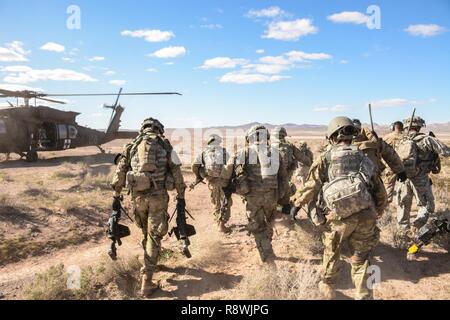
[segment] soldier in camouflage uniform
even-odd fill
[[[353,144],[355,145],[370,158],[376,167],[376,173],[381,182],[382,173],[386,170],[385,162],[388,166],[388,167],[395,175],[396,179],[402,182],[406,181],[407,177],[403,163],[399,156],[393,147],[392,147],[382,139],[378,137],[375,133],[366,128],[362,127],[361,123],[358,119],[354,119],[353,121],[358,131],[358,136],[353,140]],[[380,192],[380,196],[386,197],[385,198],[386,203],[389,203],[389,196],[385,187]]]
[[[246,146],[238,151],[230,160],[224,169],[222,177],[230,185],[232,185],[235,192],[244,198],[246,207],[246,213],[248,221],[247,230],[254,236],[256,244],[260,257],[263,262],[273,262],[275,257],[273,252],[272,243],[273,230],[270,225],[270,222],[277,209],[278,193],[278,186],[280,177],[285,176],[280,165],[280,156],[276,150],[271,150],[269,140],[269,131],[263,126],[254,126],[246,133]]]
[[[403,139],[404,135],[404,127],[403,122],[399,121],[392,124],[392,132],[383,137],[383,140],[395,150],[399,142]],[[392,203],[394,197],[395,191],[395,186],[398,179],[396,174],[389,168],[386,169],[383,175],[383,178],[388,196],[388,203]]]
[[[142,244],[144,249],[144,264],[141,270],[142,278],[141,294],[145,296],[151,295],[158,286],[151,281],[156,268],[161,248],[161,241],[168,231],[168,206],[169,198],[168,191],[176,189],[178,203],[184,203],[185,185],[181,171],[181,164],[169,141],[164,136],[164,127],[158,120],[150,118],[143,122],[140,134],[132,143],[127,145],[119,160],[111,185],[115,192],[114,202],[120,201],[119,197],[123,188],[127,187],[131,192],[134,215],[136,225],[142,230],[143,238]]]
[[[287,132],[285,128],[279,127],[275,127],[271,132],[271,142],[272,148],[277,149],[281,157],[281,165],[283,168],[283,172],[286,172],[286,176],[282,178],[279,188],[279,192],[284,195],[278,200],[278,204],[282,206],[282,212],[285,214],[289,214],[292,206],[290,200],[291,196],[295,193],[295,185],[291,183],[292,177],[299,163],[305,166],[310,167],[313,161],[313,153],[306,147],[301,150],[293,144],[286,140]]]
[[[221,179],[221,175],[223,168],[230,158],[226,150],[222,145],[222,139],[220,136],[213,134],[208,139],[207,146],[203,152],[197,156],[192,166],[192,170],[196,178],[196,183],[206,179],[211,193],[211,201],[214,206],[214,216],[218,225],[219,231],[224,233],[228,232],[226,225],[230,218],[230,216],[232,201],[231,196],[226,199],[223,189],[226,186],[223,179]]]
[[[338,271],[338,265],[341,249],[344,243],[348,243],[351,251],[351,276],[356,289],[356,299],[372,299],[372,292],[367,285],[367,270],[371,253],[379,241],[379,231],[376,225],[377,219],[384,211],[386,204],[385,199],[379,189],[385,189],[376,172],[376,167],[370,159],[351,142],[358,133],[351,119],[344,117],[338,117],[330,122],[327,135],[332,146],[316,160],[312,166],[309,177],[304,188],[297,192],[294,199],[295,207],[291,213],[294,218],[300,208],[306,206],[322,192],[329,212],[323,236],[323,242],[325,247],[323,257],[323,274],[319,289],[326,299],[335,299],[335,294],[332,285]]]
[[[409,172],[414,171],[408,177],[407,182],[397,185],[397,203],[398,207],[397,216],[397,220],[401,230],[408,232],[410,225],[410,216],[413,198],[417,200],[418,214],[413,223],[415,228],[420,228],[427,223],[430,215],[434,213],[435,209],[435,203],[430,175],[431,173],[438,174],[440,171],[440,156],[446,157],[450,156],[450,148],[434,137],[434,134],[427,135],[420,132],[425,125],[425,121],[419,117],[414,117],[414,119],[409,118],[404,121],[404,126],[409,129],[405,139],[402,143],[411,141],[416,152],[412,159],[404,159],[405,166]]]

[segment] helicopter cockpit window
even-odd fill
[[[59,139],[67,139],[68,137],[67,126],[62,124],[58,125],[58,135]]]
[[[0,120],[0,134],[5,134],[7,133],[6,129],[6,125],[4,120]]]
[[[69,135],[69,139],[76,139],[76,138],[78,134],[78,129],[77,131],[76,127],[72,126],[68,126]]]

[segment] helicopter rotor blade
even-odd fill
[[[59,104],[66,104],[66,102],[55,100],[46,98],[38,97],[37,98],[37,99],[46,101]]]
[[[80,97],[87,96],[117,96],[117,93],[112,93],[98,94],[95,93],[91,94],[45,94],[45,96],[54,97],[65,97],[76,96]],[[151,92],[153,93],[147,92],[142,92],[140,93],[122,93],[119,95],[124,96],[132,96],[143,95],[141,96],[150,95],[178,95],[182,96],[182,94],[175,92]]]

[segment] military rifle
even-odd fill
[[[414,244],[409,248],[408,253],[411,254],[417,254],[423,246],[427,245],[438,235],[446,233],[450,233],[450,221],[446,218],[442,217],[440,218],[435,218],[433,219],[419,230],[414,240]]]
[[[122,243],[121,239],[131,235],[130,228],[126,226],[119,223],[122,217],[122,213],[124,214],[133,222],[131,218],[123,208],[120,201],[123,201],[123,196],[119,196],[121,197],[115,198],[115,205],[114,203],[111,215],[108,221],[108,228],[106,233],[108,238],[112,241],[108,254],[112,260],[117,260],[117,251],[116,244],[121,247]]]
[[[177,214],[176,221],[176,226],[172,228],[172,229],[169,233],[170,238],[174,234],[178,240],[183,242],[183,248],[182,252],[187,258],[191,258],[192,256],[189,249],[190,243],[189,237],[194,236],[196,233],[195,227],[192,225],[186,223],[187,218],[186,217],[186,213],[192,220],[196,221],[186,208],[186,204],[184,199],[177,199],[177,203],[176,208],[169,221],[169,224],[172,220],[176,213]]]
[[[195,189],[195,187],[199,185],[200,184],[205,184],[204,180],[197,179],[197,180],[189,185],[189,191],[191,191]]]
[[[416,108],[414,108],[411,119],[410,118],[410,123],[408,128],[407,135],[409,135],[412,128],[412,126],[414,119],[416,111]]]

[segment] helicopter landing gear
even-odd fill
[[[26,157],[26,161],[31,163],[36,162],[37,162],[38,158],[38,154],[36,150],[35,149],[31,149],[28,153],[27,151]]]

